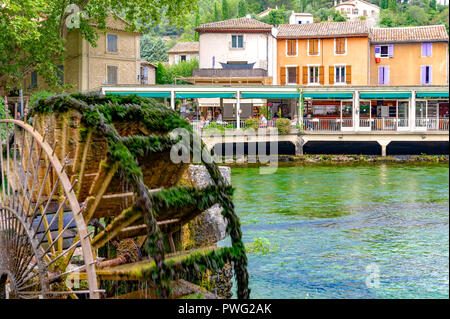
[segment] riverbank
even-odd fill
[[[391,156],[363,155],[332,155],[318,154],[316,155],[311,154],[300,156],[290,155],[278,155],[278,166],[285,166],[308,165],[320,164],[318,165],[329,164],[349,165],[358,164],[367,164],[371,163],[376,164],[382,163],[397,164],[445,164],[449,163],[449,155],[395,155]],[[256,163],[249,163],[247,155],[238,163],[235,158],[232,162],[226,162],[224,161],[218,165],[233,167],[254,167],[267,166],[268,164],[257,161]]]

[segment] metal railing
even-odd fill
[[[346,128],[353,128],[353,121],[351,118],[337,119],[322,119],[318,118],[308,119],[306,118],[299,121],[300,128],[306,132],[339,132]],[[400,119],[394,118],[365,118],[363,119],[359,119],[359,127],[368,129],[371,131],[396,131],[402,129],[407,130],[409,127],[409,120],[404,118]],[[422,128],[428,131],[449,131],[449,118],[421,118],[416,120],[416,128]],[[207,123],[199,121],[193,121],[192,124],[195,131],[199,133],[204,129],[217,127],[219,126],[225,129],[237,129],[237,122],[233,121],[215,122]],[[259,128],[272,128],[276,127],[276,119],[271,119],[265,124],[260,121],[259,124]],[[244,130],[247,126],[245,120],[240,120],[240,128]],[[297,123],[292,120],[291,125],[292,129],[298,128]]]
[[[423,128],[430,131],[448,131],[449,129],[449,118],[416,118],[415,124],[416,128]]]

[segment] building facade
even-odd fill
[[[437,25],[435,26],[405,27],[401,28],[372,28],[370,39],[370,85],[394,86],[403,85],[448,85],[448,35],[444,25]]]
[[[269,84],[276,82],[276,64],[275,60],[276,52],[275,30],[271,25],[246,17],[243,18],[233,19],[200,25],[196,30],[199,34],[199,69],[194,71],[192,82],[197,83],[236,83]]]
[[[369,29],[366,23],[361,21],[353,22],[333,22],[292,25],[280,25],[277,38],[278,54],[277,58],[279,74],[279,85],[309,85],[313,86],[328,85],[367,85],[369,80],[368,74],[369,64]]]
[[[339,1],[335,0],[335,4],[334,6],[335,10],[345,17],[349,20],[358,20],[362,17],[365,17],[362,19],[370,20],[374,22],[378,19],[380,11],[380,7],[368,2],[361,0],[352,0],[343,2],[342,0]]]
[[[189,61],[192,59],[198,59],[199,53],[199,42],[179,42],[173,47],[169,50],[167,51],[169,59],[169,63],[170,65],[180,63],[178,62],[185,61]]]

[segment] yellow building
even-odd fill
[[[444,25],[435,25],[433,26],[407,27],[395,28],[372,28],[370,38],[370,85],[387,85],[391,86],[408,85],[448,85],[448,35]]]
[[[369,81],[369,27],[365,21],[357,21],[353,22],[331,22],[300,24],[288,24],[280,25],[277,37],[277,62],[279,73],[279,79],[277,84],[285,85],[286,84],[319,86],[324,85],[367,85]]]
[[[106,21],[107,31],[98,31],[97,47],[93,47],[83,38],[78,30],[68,32],[64,64],[59,67],[61,72],[60,76],[61,84],[71,87],[65,91],[74,92],[98,91],[104,85],[128,85],[155,84],[155,74],[156,66],[141,59],[140,54],[140,33],[126,31],[128,23],[119,17],[109,16]],[[24,76],[23,85],[25,102],[33,92],[50,89],[43,78],[34,71]],[[9,102],[17,102],[18,97],[10,96]],[[6,95],[12,95],[7,92],[2,93]]]

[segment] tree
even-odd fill
[[[285,17],[282,11],[280,10],[273,10],[268,13],[266,22],[274,26],[279,26],[277,25],[281,24],[285,23]]]
[[[430,0],[429,5],[430,5],[430,9],[434,11],[436,10],[437,6],[437,1],[435,0]]]
[[[226,20],[229,19],[229,5],[227,0],[222,0],[222,20]]]
[[[152,37],[147,34],[141,37],[140,48],[140,53],[142,58],[149,62],[169,61],[168,60],[167,47],[165,42],[162,38],[158,37]]]
[[[162,63],[160,61],[157,66],[157,68],[155,74],[155,80],[156,84],[165,84],[166,80],[166,76],[164,67]]]
[[[248,6],[246,0],[240,0],[238,4],[238,17],[245,17],[247,15],[248,11]]]
[[[220,20],[219,11],[217,6],[217,2],[214,2],[214,11],[213,9],[214,13],[213,11],[214,15],[214,21],[216,21],[216,22]]]
[[[20,87],[23,76],[34,69],[41,75],[50,86],[59,87],[58,67],[64,60],[65,46],[68,33],[77,29],[85,40],[95,47],[98,36],[98,30],[102,31],[106,30],[106,20],[111,12],[117,12],[130,23],[129,30],[137,30],[142,31],[141,26],[158,23],[160,15],[160,9],[164,9],[169,20],[173,23],[181,23],[183,19],[183,13],[191,11],[195,6],[195,0],[180,0],[176,1],[166,0],[77,0],[65,1],[43,0],[11,0],[2,2],[0,13],[0,81],[7,80],[10,87],[16,86]],[[71,3],[68,7],[63,3]]]
[[[398,11],[397,10],[397,0],[389,0],[389,9],[394,12]]]
[[[200,24],[200,19],[199,12],[197,9],[195,17],[195,28],[197,28]],[[199,33],[196,31],[194,31],[194,41],[199,41]]]

